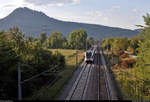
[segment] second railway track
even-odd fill
[[[108,82],[105,70],[103,66],[102,59],[101,58],[102,56],[100,52],[100,48],[98,46],[97,51],[98,51],[96,63],[98,68],[98,77],[99,75],[98,80],[98,92],[99,90],[98,95],[98,100],[111,100],[109,96],[109,88],[107,84],[107,80]]]

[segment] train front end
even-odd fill
[[[91,51],[87,51],[85,54],[85,61],[87,64],[90,63],[92,64],[93,62],[93,55]]]

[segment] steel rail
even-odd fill
[[[81,93],[81,98],[79,100],[82,100],[83,99],[83,94],[85,96],[86,93],[84,94],[85,88],[88,83],[87,84],[88,76],[89,76],[89,73],[91,68],[91,63],[87,71],[88,72],[88,74],[85,80],[85,85],[83,86],[83,92]],[[73,96],[75,96],[79,94],[76,93],[76,90],[80,82],[80,81],[85,73],[86,69],[87,66],[85,66],[85,70],[82,72],[82,74],[73,92],[72,97],[71,97],[72,100]],[[81,81],[82,83],[83,81]],[[78,100],[78,99],[75,99]],[[87,64],[86,64],[87,65]]]
[[[108,99],[111,100],[118,100],[117,96],[116,95],[114,88],[113,90],[113,85],[111,81],[111,78],[108,71],[104,57],[103,49],[101,49],[101,55],[100,53],[101,57],[101,58],[104,70],[104,75],[105,79],[104,77],[106,85],[107,89],[106,87],[107,91]]]
[[[97,60],[98,68],[98,100],[100,100],[100,58],[99,57],[101,56],[97,56]],[[97,48],[97,50],[98,50],[98,49]],[[99,54],[100,54],[100,53],[99,52]]]
[[[86,94],[89,84],[91,74],[92,66],[94,67],[93,64],[92,64],[89,69],[88,74],[85,85],[82,96],[82,98],[81,96],[82,100],[85,100],[86,98]]]
[[[108,82],[106,72],[107,74],[105,67],[104,70],[104,79],[106,87],[107,94],[108,98],[108,100],[111,100],[111,97],[110,92],[111,94],[110,89],[108,85]],[[101,49],[101,53],[100,55],[102,58],[103,51]]]
[[[83,68],[80,73],[75,82],[73,86],[66,99],[67,100],[71,100],[72,97],[75,91],[75,89],[76,89],[79,82],[81,78],[83,73],[85,70],[85,68],[87,65],[85,62],[83,66],[82,68]]]

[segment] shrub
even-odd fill
[[[129,57],[127,53],[123,53],[120,57],[121,58],[128,58]]]
[[[128,51],[132,54],[135,54],[135,50],[133,48],[129,46],[127,50]]]
[[[133,67],[134,63],[135,65],[136,60],[133,58],[128,58],[124,59],[121,63],[121,67],[124,68],[128,68]]]

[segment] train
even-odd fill
[[[95,47],[94,47],[89,50],[85,52],[85,61],[88,65],[88,63],[92,64],[94,60]]]

